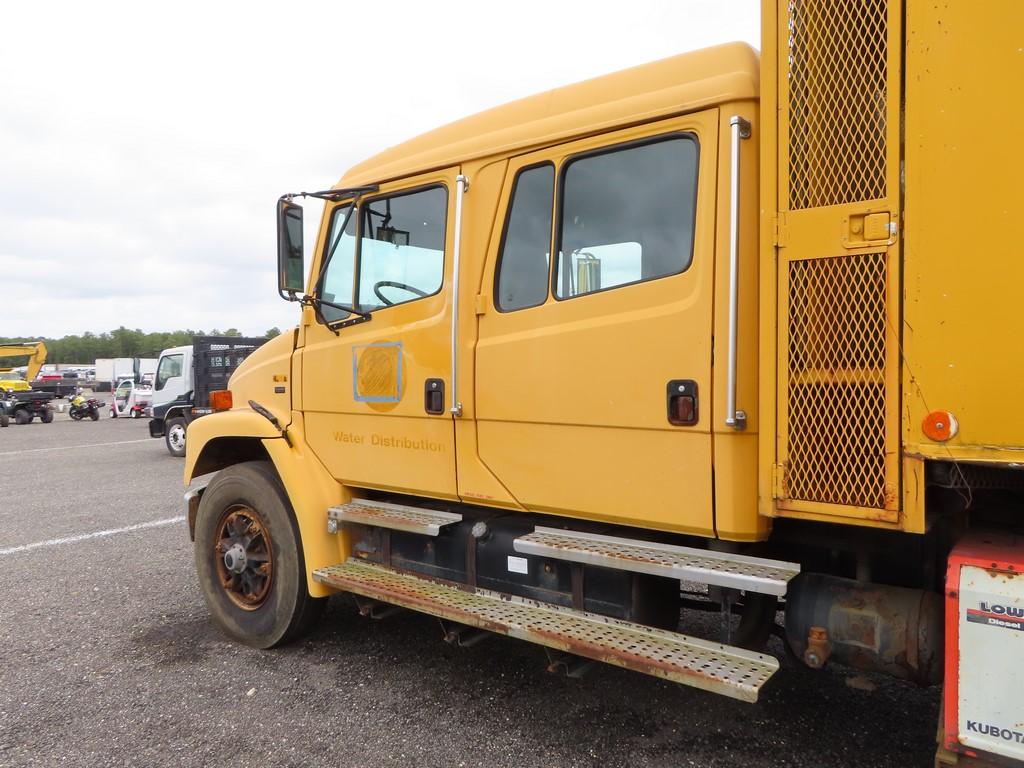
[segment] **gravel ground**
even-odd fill
[[[145,421],[110,420],[74,423],[61,413],[51,425],[33,424],[0,430],[3,500],[0,504],[0,766],[204,766],[212,764],[294,766],[602,766],[931,766],[939,692],[839,668],[813,673],[782,658],[782,669],[754,706],[602,665],[580,680],[547,675],[542,649],[498,636],[467,650],[445,646],[435,620],[409,612],[377,622],[359,617],[348,598],[333,597],[323,622],[307,640],[283,649],[262,653],[227,642],[210,624],[194,575],[190,544],[183,521],[25,549],[25,545],[180,517],[182,462],[167,455],[162,441],[148,439]],[[769,650],[783,656],[777,642]]]

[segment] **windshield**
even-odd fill
[[[349,216],[343,233],[341,228],[351,207],[350,203],[336,207],[332,214],[332,221],[327,253],[325,257],[326,268],[321,281],[320,296],[324,301],[351,306],[353,298],[354,272],[355,266],[356,216]],[[329,323],[345,319],[351,313],[325,305],[320,308],[324,318]]]

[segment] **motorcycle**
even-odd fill
[[[79,394],[69,400],[68,414],[72,420],[82,420],[88,417],[94,421],[98,420],[100,416],[100,408],[105,404],[94,398],[87,398],[83,395]]]

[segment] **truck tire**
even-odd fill
[[[224,634],[249,646],[266,649],[293,641],[310,629],[323,611],[327,599],[310,597],[307,588],[307,577],[301,541],[290,503],[271,464],[267,462],[246,462],[224,469],[216,475],[203,494],[197,513],[194,552],[199,583],[214,622]]]
[[[29,424],[32,420],[32,415],[27,411],[23,409],[20,409],[15,412],[15,422],[20,425]]]
[[[5,428],[9,426],[10,420],[8,413],[0,413],[0,428]]]
[[[183,418],[171,418],[166,422],[165,441],[167,448],[171,455],[180,458],[185,456],[186,446],[186,438],[187,426]]]
[[[46,409],[40,413],[40,419],[42,423],[51,423],[54,418],[53,411],[49,409]]]

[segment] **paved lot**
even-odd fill
[[[348,599],[335,597],[318,631],[297,645],[270,653],[230,644],[211,627],[194,577],[190,542],[180,517],[182,462],[168,456],[161,441],[148,439],[145,421],[109,420],[74,423],[61,413],[54,422],[0,429],[0,766],[207,766],[212,764],[286,766],[765,766],[930,766],[939,693],[872,676],[873,692],[849,688],[850,671],[810,672],[788,662],[758,705],[748,705],[608,667],[597,668],[580,681],[544,673],[541,649],[499,637],[466,650],[445,646],[432,619],[408,613],[376,623],[359,617]],[[84,539],[80,536],[147,524],[153,525]]]

